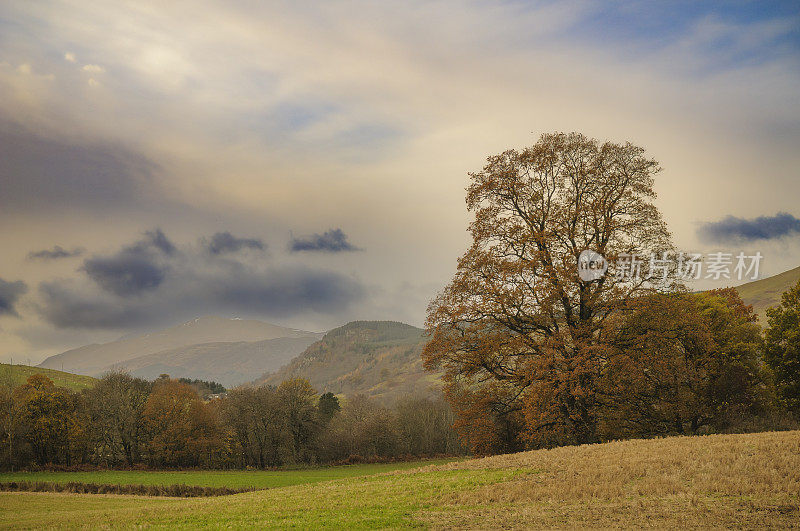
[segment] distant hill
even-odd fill
[[[25,383],[30,375],[37,374],[42,374],[50,379],[56,386],[70,389],[76,391],[93,387],[97,381],[96,379],[88,376],[78,375],[51,369],[21,365],[13,365],[0,363],[0,385],[9,384],[16,386]]]
[[[290,361],[319,338],[321,334],[299,338],[287,337],[251,342],[223,342],[205,343],[167,350],[139,357],[116,364],[111,369],[126,371],[133,375],[152,380],[165,373],[175,377],[186,377],[204,380],[212,380],[220,383],[227,387],[232,387],[252,380],[253,375],[276,370]]]
[[[780,274],[741,285],[736,288],[740,296],[745,303],[752,305],[759,318],[759,321],[762,326],[766,326],[766,309],[772,306],[779,304],[783,293],[796,284],[800,278],[800,267],[798,267]]]
[[[254,375],[264,374],[253,383],[276,385],[286,379],[299,376],[309,379],[318,390],[344,394],[362,393],[390,401],[406,393],[429,393],[439,385],[439,375],[424,372],[420,357],[425,341],[423,330],[403,323],[387,321],[356,321],[323,334],[281,327],[260,321],[203,317],[162,331],[136,336],[127,336],[110,343],[88,345],[47,358],[39,367],[46,369],[58,369],[82,375],[99,376],[110,370],[123,370],[151,380],[164,372],[172,376],[216,381],[230,387],[253,380]],[[768,307],[778,304],[782,293],[797,283],[800,278],[800,267],[775,276],[741,285],[736,288],[745,302],[753,306],[762,325],[766,324],[765,312]]]
[[[403,323],[387,321],[356,321],[330,331],[319,341],[313,344],[286,366],[255,381],[254,385],[278,385],[283,381],[291,378],[300,377],[308,379],[318,391],[349,395],[361,393],[389,402],[405,394],[433,394],[439,387],[439,376],[422,370],[421,352],[426,342],[423,330]]]
[[[127,336],[109,343],[88,345],[50,357],[38,366],[44,368],[61,369],[78,374],[98,376],[111,370],[128,370],[137,375],[153,377],[166,372],[172,376],[215,380],[226,385],[235,385],[252,380],[253,375],[276,369],[301,352],[309,345],[321,338],[322,334],[282,327],[254,320],[228,319],[217,317],[203,317],[157,332],[136,336]]]

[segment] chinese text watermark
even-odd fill
[[[578,259],[578,273],[580,278],[587,282],[600,279],[611,269],[614,277],[618,280],[628,281],[633,280],[661,280],[665,281],[669,278],[676,278],[682,280],[756,280],[759,276],[760,266],[763,256],[759,251],[754,254],[722,252],[709,253],[705,255],[701,253],[652,253],[649,258],[641,257],[634,254],[619,254],[613,264],[613,268],[609,267],[609,261],[599,253],[591,250],[583,250]]]

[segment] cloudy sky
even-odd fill
[[[533,143],[543,131],[579,131],[593,137],[642,144],[664,169],[657,179],[658,202],[680,248],[706,252],[729,249],[763,252],[762,275],[773,274],[800,265],[800,10],[796,2],[526,2],[437,1],[371,2],[65,2],[13,0],[0,4],[0,358],[35,362],[63,349],[180,323],[203,314],[258,318],[299,328],[323,330],[354,319],[396,319],[420,325],[428,299],[446,283],[467,243],[464,195],[468,172],[480,169],[487,155]]]

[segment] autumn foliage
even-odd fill
[[[766,360],[768,364],[774,371],[778,396],[781,403],[796,415],[800,416],[800,281],[794,287],[783,294],[780,305],[773,308],[768,309],[767,314],[769,327],[766,332]]]
[[[34,374],[23,384],[14,387],[0,383],[0,469],[51,467],[72,469],[88,467],[173,469],[178,468],[272,468],[290,465],[392,460],[413,457],[461,454],[465,451],[453,429],[453,413],[445,400],[408,396],[389,408],[362,394],[340,399],[330,392],[320,394],[303,378],[290,379],[275,387],[240,387],[204,400],[195,385],[163,376],[152,382],[121,373],[108,373],[94,387],[77,392],[55,386],[46,376]]]
[[[575,134],[544,134],[536,144],[522,151],[510,150],[490,158],[482,171],[472,174],[466,204],[475,217],[469,227],[473,243],[459,261],[454,278],[429,306],[427,323],[430,339],[422,355],[427,369],[444,369],[447,395],[458,416],[456,427],[477,453],[498,453],[533,447],[597,442],[611,438],[672,433],[695,433],[707,426],[721,427],[733,412],[757,410],[764,394],[757,391],[764,377],[759,366],[760,336],[752,313],[731,289],[700,295],[687,294],[675,269],[654,270],[645,259],[639,275],[618,275],[612,270],[598,280],[584,280],[576,273],[579,254],[587,248],[603,255],[612,264],[625,255],[648,257],[674,253],[669,232],[654,202],[654,176],[660,168],[639,146],[602,142]]]

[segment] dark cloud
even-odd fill
[[[80,248],[74,248],[70,250],[67,250],[56,244],[52,249],[45,249],[38,251],[32,251],[27,256],[28,260],[45,260],[47,261],[80,256],[85,251]]]
[[[365,296],[365,289],[360,282],[348,276],[299,264],[286,265],[254,264],[234,253],[224,257],[189,246],[178,249],[158,230],[146,234],[144,239],[127,246],[114,255],[106,257],[93,257],[85,261],[83,269],[96,286],[81,284],[77,279],[41,283],[39,287],[40,313],[46,321],[60,328],[111,329],[128,329],[148,325],[159,326],[205,314],[226,313],[267,318],[287,318],[299,315],[336,314],[345,311]]]
[[[92,208],[96,210],[114,209],[144,201],[151,202],[152,181],[157,167],[148,159],[121,146],[110,144],[81,145],[39,136],[1,117],[0,118],[0,211],[13,211],[21,209],[39,211],[49,211],[67,208]]]
[[[113,257],[102,257],[87,259],[84,263],[83,270],[100,286],[104,289],[120,296],[138,295],[142,292],[157,288],[163,281],[167,270],[154,262],[150,256],[133,253],[129,251],[123,251]]]
[[[167,255],[171,255],[176,251],[176,247],[174,245],[165,235],[160,229],[155,229],[157,230],[145,232],[145,239],[137,243],[136,246],[141,247],[151,247],[159,250]]]
[[[143,239],[123,249],[114,255],[106,257],[93,257],[85,260],[82,269],[96,283],[105,290],[122,297],[137,295],[158,288],[163,282],[169,267],[165,264],[164,255],[169,256],[173,255],[176,249],[162,231],[158,229],[154,231],[147,231]]]
[[[212,236],[210,241],[205,244],[210,253],[216,255],[237,252],[242,249],[247,248],[260,250],[264,250],[266,246],[260,239],[238,238],[227,232],[217,232]]]
[[[237,267],[225,270],[200,273],[189,271],[184,275],[176,275],[155,292],[149,292],[140,297],[120,299],[60,282],[41,283],[39,287],[41,302],[39,312],[50,323],[61,328],[110,329],[127,329],[145,325],[161,326],[205,314],[224,313],[269,318],[285,318],[303,314],[345,312],[355,302],[363,298],[365,291],[362,285],[353,279],[334,272],[315,270],[301,267],[269,269],[264,272]]]
[[[299,267],[273,269],[268,271],[244,270],[217,276],[214,282],[208,284],[208,292],[205,296],[228,309],[246,311],[276,317],[285,317],[308,312],[328,313],[343,310],[364,295],[364,289],[357,281],[336,272]]]
[[[27,291],[27,285],[21,281],[17,281],[11,282],[0,279],[0,315],[18,315],[15,308],[16,303],[21,296]]]
[[[85,290],[71,289],[70,283],[54,282],[42,282],[38,289],[41,300],[39,307],[39,312],[45,320],[59,328],[112,329],[134,327],[147,324],[148,317],[138,306],[122,303],[117,300],[111,300],[102,294],[91,294]]]
[[[730,243],[740,241],[748,242],[773,239],[800,234],[800,220],[789,213],[779,213],[774,216],[762,216],[752,219],[746,219],[730,216],[719,221],[704,223],[698,230],[698,235],[703,241],[714,243]]]
[[[292,252],[311,251],[326,252],[335,253],[340,252],[357,251],[361,249],[352,245],[347,239],[347,235],[341,229],[337,228],[326,231],[323,235],[315,234],[307,238],[292,238],[289,247]]]

